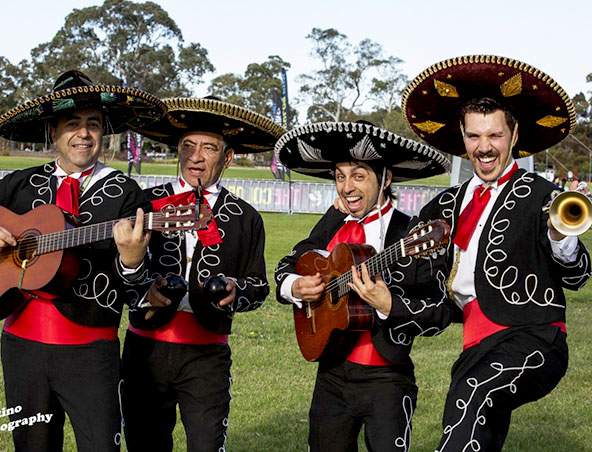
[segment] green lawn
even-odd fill
[[[276,302],[272,282],[272,294],[260,309],[250,313],[243,313],[236,316],[230,341],[233,352],[233,380],[231,410],[228,441],[228,450],[235,452],[265,452],[269,451],[296,452],[306,451],[307,415],[317,364],[307,362],[300,356],[294,336],[291,309]],[[577,293],[568,292],[568,323],[570,350],[570,370],[558,387],[546,398],[515,411],[509,436],[504,450],[520,452],[568,452],[589,450],[592,443],[592,415],[590,407],[592,388],[592,330],[588,327],[592,317],[592,284]],[[454,325],[437,338],[417,338],[413,352],[417,381],[420,390],[418,404],[413,420],[412,451],[417,452],[433,452],[441,433],[440,421],[449,379],[450,368],[461,350],[462,333],[459,325]],[[314,215],[289,215],[269,213],[263,215],[266,231],[266,257],[268,276],[271,282],[275,263],[288,252],[296,241],[306,236],[319,217]],[[185,451],[183,430],[179,421],[175,431],[176,451]],[[0,431],[0,451],[13,451],[9,433]],[[67,428],[65,451],[75,451],[75,445],[72,430]],[[128,322],[125,315],[119,332],[122,338]],[[592,233],[587,233],[584,239],[592,250]],[[3,392],[0,396],[0,408],[5,406]]]

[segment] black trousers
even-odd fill
[[[74,432],[78,451],[119,451],[121,442],[121,416],[118,392],[120,363],[118,342],[102,340],[83,345],[50,345],[28,340],[3,332],[1,343],[2,362],[4,374],[7,407],[21,407],[20,412],[10,416],[10,422],[21,421],[12,432],[16,452],[62,451],[65,413],[69,416]],[[22,422],[27,417],[27,424]]]
[[[176,422],[176,405],[178,404],[187,439],[187,452],[218,452],[225,449],[226,433],[229,412],[231,379],[230,372],[230,348],[225,344],[195,345],[168,343],[145,338],[128,331],[126,337],[122,361],[124,427],[127,448],[130,452],[151,450],[160,452],[173,451],[172,433]]]
[[[501,451],[509,429],[512,410],[524,404],[544,397],[557,385],[567,370],[568,354],[566,335],[555,326],[548,325],[536,327],[515,327],[490,336],[479,344],[464,351],[453,366],[451,383],[446,402],[443,419],[444,432],[437,452],[475,451],[488,452]]]
[[[347,361],[326,370],[321,363],[317,376],[310,412],[309,446],[311,452],[354,452],[358,450],[357,440],[363,425],[365,429],[365,443],[369,452],[409,451],[411,428],[411,420],[417,399],[417,388],[414,383],[412,365],[406,367],[403,373],[394,367],[364,366]]]

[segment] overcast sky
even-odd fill
[[[290,98],[296,94],[296,76],[315,67],[314,60],[308,56],[310,45],[305,37],[313,27],[327,28],[332,27],[347,35],[354,44],[367,37],[381,44],[387,56],[394,55],[404,60],[403,70],[410,79],[433,63],[448,58],[470,54],[494,54],[519,59],[549,74],[572,96],[580,92],[592,91],[592,83],[586,83],[586,75],[592,72],[592,0],[565,0],[558,2],[527,0],[464,1],[458,0],[371,0],[298,0],[290,2],[262,0],[221,0],[217,1],[181,0],[153,0],[166,10],[182,31],[186,42],[198,42],[207,49],[217,75],[229,72],[242,74],[249,63],[265,61],[269,55],[277,55],[292,64],[289,76]],[[99,1],[23,0],[2,3],[0,53],[14,63],[29,56],[30,50],[38,44],[50,40],[62,25],[67,14],[73,9],[103,3]],[[207,82],[197,94],[206,95]]]

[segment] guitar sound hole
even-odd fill
[[[338,288],[334,288],[336,289],[332,289],[329,294],[331,302],[334,305],[338,303],[339,301],[339,297]]]
[[[34,230],[32,231],[25,231],[18,239],[18,244],[15,249],[14,256],[17,265],[20,267],[25,260],[27,260],[27,265],[30,266],[37,258],[37,237],[39,234],[39,232]]]

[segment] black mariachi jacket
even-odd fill
[[[254,208],[222,187],[216,202],[212,209],[223,243],[205,247],[198,241],[192,256],[189,279],[189,295],[192,307],[199,306],[199,310],[193,312],[203,326],[211,331],[222,334],[229,334],[234,313],[253,310],[261,306],[270,291],[266,276],[264,256],[265,235],[262,218]],[[185,276],[187,263],[186,248],[184,240],[185,232],[153,232],[149,247],[151,257],[150,274],[153,279],[158,275],[177,274]],[[199,286],[206,278],[218,275],[233,279],[237,285],[236,299],[231,305],[224,307],[203,298]],[[172,184],[168,183],[145,191],[151,200],[159,199],[175,194]]]
[[[575,263],[564,264],[553,256],[547,233],[547,214],[543,214],[542,209],[547,203],[555,186],[538,176],[521,169],[516,171],[498,196],[480,238],[475,273],[475,286],[480,307],[487,317],[497,323],[511,326],[546,324],[565,320],[565,297],[562,288],[576,290],[584,286],[590,276],[590,257],[583,244],[579,241],[579,250]],[[421,210],[420,220],[443,218],[452,226],[451,237],[455,235],[462,201],[469,181],[440,194]],[[447,278],[453,264],[454,246],[451,241],[444,257]]]
[[[68,319],[82,325],[99,327],[118,326],[126,294],[131,284],[126,281],[122,275],[116,246],[113,240],[105,240],[69,250],[81,258],[79,276],[65,295],[54,300],[54,305]],[[137,207],[150,210],[150,205],[145,195],[137,184],[119,172],[98,163],[91,184],[81,195],[79,201],[79,215],[83,226],[136,215]],[[13,172],[0,180],[0,204],[15,213],[21,215],[41,205],[56,203],[56,178],[52,176],[55,167],[53,162],[41,166]],[[126,277],[130,280],[139,281],[148,274],[142,266],[136,274]]]
[[[437,267],[426,262],[419,265],[417,260],[405,256],[393,267],[383,273],[383,278],[391,292],[393,302],[390,314],[386,320],[382,320],[376,315],[371,334],[373,344],[382,356],[390,361],[403,364],[409,362],[409,355],[414,337],[420,335],[437,335],[451,322],[451,310],[446,298],[439,293],[439,286],[444,287],[444,275]],[[295,274],[296,261],[306,252],[312,250],[325,250],[332,238],[343,225],[346,215],[331,207],[312,230],[309,237],[298,243],[289,255],[280,260],[275,270],[276,296],[279,303],[292,304],[281,297],[280,288],[283,281],[290,274]],[[385,248],[406,236],[409,217],[395,208],[386,232]]]

